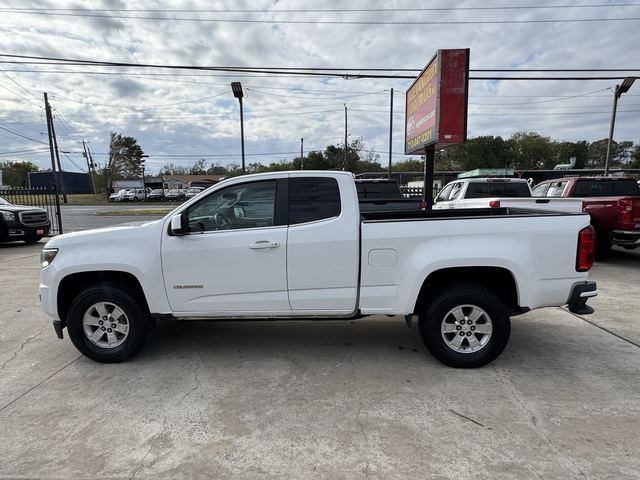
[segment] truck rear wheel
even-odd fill
[[[498,357],[507,345],[510,334],[510,320],[507,309],[503,303],[495,294],[475,284],[459,284],[440,291],[435,297],[433,301],[420,316],[419,329],[423,341],[428,350],[442,363],[456,368],[476,368],[486,365]]]
[[[90,287],[84,290],[75,298],[67,316],[67,329],[72,342],[81,353],[93,360],[105,363],[114,363],[124,361],[132,357],[141,349],[149,329],[150,321],[149,315],[132,296],[125,291],[109,284]]]

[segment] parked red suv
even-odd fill
[[[612,245],[618,245],[628,249],[633,249],[640,246],[640,188],[636,179],[620,177],[570,177],[544,181],[531,190],[534,197],[566,197],[583,198],[583,210],[591,215],[591,222],[596,231],[599,253],[606,253]]]

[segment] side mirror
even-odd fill
[[[174,236],[181,236],[185,234],[185,230],[183,227],[183,214],[177,214],[171,217],[170,229],[170,234]]]

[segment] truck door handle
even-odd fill
[[[250,244],[247,246],[251,249],[266,249],[275,248],[279,247],[279,243],[270,241],[262,240],[264,241],[258,241]]]

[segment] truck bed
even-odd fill
[[[360,212],[361,221],[370,222],[383,222],[406,221],[460,219],[479,218],[488,217],[492,218],[499,217],[520,217],[543,216],[547,217],[554,216],[579,215],[585,215],[581,212],[561,212],[509,207],[501,207],[497,208],[478,208],[431,210],[408,212]]]
[[[487,266],[497,267],[514,278],[517,283],[518,306],[531,309],[567,303],[572,285],[585,281],[587,275],[576,271],[576,246],[578,242],[578,232],[589,225],[589,216],[581,212],[568,213],[504,207],[494,208],[440,210],[419,212],[361,213],[361,276],[360,307],[363,314],[388,314],[399,311],[411,315],[417,291],[431,272],[446,268],[481,268]],[[464,269],[459,275],[461,281],[469,277]]]

